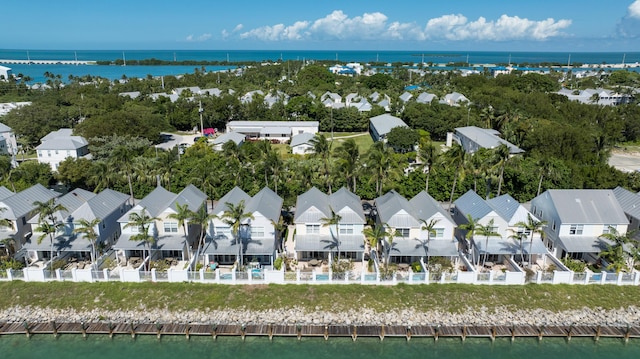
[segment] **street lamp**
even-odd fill
[[[201,101],[199,103],[199,110],[198,110],[200,118],[201,126],[201,135],[204,136],[203,119],[203,109]]]

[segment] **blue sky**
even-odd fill
[[[127,50],[131,49],[212,50],[259,49],[280,50],[406,50],[427,49],[437,51],[457,50],[534,51],[640,51],[640,0],[593,0],[571,1],[529,0],[385,1],[373,0],[365,1],[301,0],[253,1],[243,0],[223,1],[199,0],[170,1],[162,0],[97,1],[61,0],[3,0],[0,24],[0,49],[94,49]]]

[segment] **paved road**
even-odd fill
[[[201,136],[198,134],[189,134],[183,135],[168,133],[161,133],[166,139],[166,141],[155,146],[162,149],[170,149],[180,144],[184,143],[189,146],[194,143],[194,138]]]
[[[610,165],[622,171],[627,172],[631,172],[640,171],[640,153],[634,152],[628,152],[614,151],[611,155],[608,162]]]

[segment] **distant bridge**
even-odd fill
[[[67,60],[39,60],[31,59],[27,60],[19,59],[0,59],[0,64],[24,64],[31,65],[29,64],[46,65],[95,65],[97,61],[89,61]]]

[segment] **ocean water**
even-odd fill
[[[594,359],[610,358],[623,359],[640,357],[640,341],[632,339],[629,343],[616,339],[602,339],[598,342],[584,338],[574,338],[570,341],[558,338],[546,338],[541,341],[531,338],[518,338],[512,343],[510,339],[498,339],[493,343],[487,339],[468,339],[463,342],[459,339],[413,339],[408,342],[403,339],[387,338],[383,341],[371,338],[361,338],[354,342],[347,338],[331,338],[327,341],[321,338],[303,338],[300,342],[294,338],[275,338],[271,342],[267,338],[247,337],[245,341],[238,337],[218,337],[215,341],[210,337],[193,337],[189,340],[181,336],[165,336],[159,340],[153,336],[140,336],[135,339],[127,336],[117,336],[112,339],[105,335],[93,335],[85,339],[78,335],[63,335],[57,338],[50,335],[37,335],[29,339],[21,335],[0,337],[0,352],[3,358],[20,359],[24,358],[71,359],[75,358],[108,359],[114,358],[193,359],[221,358],[248,359],[308,359],[323,358],[340,359],[403,358],[473,359],[532,358]]]
[[[565,64],[569,63],[604,64],[635,63],[640,62],[640,52],[628,53],[605,52],[573,53],[551,52],[482,52],[476,51],[468,52],[454,51],[450,52],[421,50],[411,51],[295,51],[237,50],[233,51],[219,50],[188,51],[158,50],[128,50],[124,51],[106,50],[96,51],[86,50],[30,50],[0,49],[0,59],[74,61],[112,61],[120,59],[131,60],[151,59],[152,58],[169,61],[193,60],[198,61],[227,61],[234,62],[251,61],[256,62],[286,60],[300,61],[305,60],[338,60],[342,62],[377,62],[430,63],[468,62],[472,64],[506,64],[539,63],[543,62]],[[43,74],[47,72],[61,75],[63,81],[67,81],[69,75],[82,76],[89,74],[114,80],[124,77],[136,77],[177,75],[194,72],[195,66],[109,66],[87,65],[30,65],[4,64],[10,67],[15,75],[22,73],[33,78],[33,82],[45,82]],[[227,70],[230,66],[206,66],[207,71]]]

